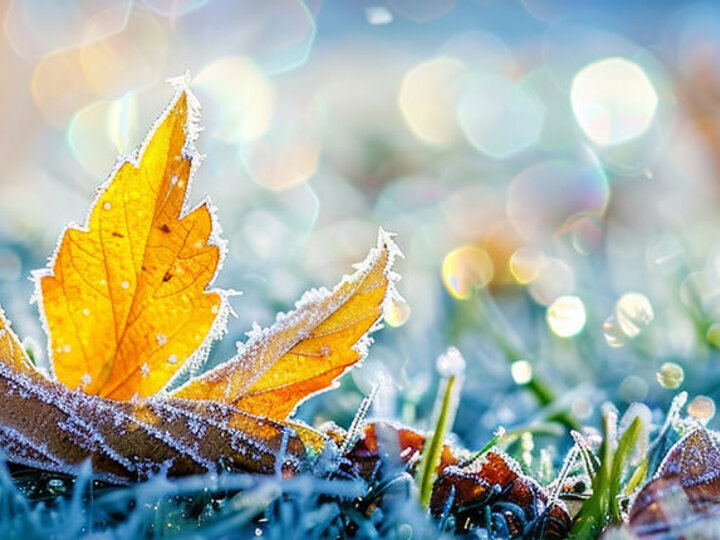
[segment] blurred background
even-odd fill
[[[373,247],[379,225],[392,232],[407,258],[397,264],[404,301],[392,305],[365,365],[342,380],[341,388],[305,403],[299,414],[313,424],[332,419],[346,427],[365,393],[381,382],[373,414],[428,428],[438,383],[452,361],[437,357],[455,345],[465,358],[464,386],[454,429],[463,445],[481,447],[500,425],[511,429],[546,420],[563,408],[580,423],[595,424],[603,401],[612,401],[621,410],[640,400],[657,421],[677,391],[688,390],[691,416],[712,422],[720,389],[720,14],[715,3],[545,0],[405,0],[334,2],[318,0],[80,0],[60,3],[43,0],[3,0],[2,5],[0,116],[0,299],[20,335],[42,356],[45,340],[31,297],[30,271],[44,266],[66,224],[83,222],[95,192],[119,158],[137,146],[173,93],[164,80],[191,71],[193,89],[203,105],[205,129],[197,144],[206,157],[193,185],[192,202],[211,196],[230,249],[216,284],[240,290],[227,338],[216,346],[209,363],[226,360],[254,321],[267,326],[311,285],[331,286]]]

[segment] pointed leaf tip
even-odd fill
[[[270,328],[256,330],[234,358],[179,388],[173,395],[180,398],[202,400],[210,399],[234,404],[240,410],[278,420],[285,420],[300,403],[317,393],[332,387],[340,376],[364,358],[369,333],[376,329],[383,313],[383,307],[392,289],[390,269],[397,249],[386,233],[381,230],[377,247],[372,250],[356,272],[341,282],[331,291],[324,289],[308,291],[296,305],[296,309],[286,314],[281,314]]]
[[[49,338],[49,353],[56,376],[70,388],[117,399],[128,399],[135,395],[148,396],[159,391],[187,360],[207,349],[208,337],[218,333],[215,322],[226,308],[223,291],[207,290],[220,263],[222,254],[209,205],[203,204],[186,212],[187,194],[197,156],[193,146],[196,129],[191,94],[182,89],[151,131],[134,159],[121,164],[98,194],[85,227],[67,229],[47,270],[40,274],[38,283],[40,304]]]

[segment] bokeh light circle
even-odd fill
[[[193,80],[193,87],[205,104],[204,108],[210,118],[205,122],[212,127],[212,135],[225,142],[233,143],[251,140],[264,135],[270,127],[276,107],[276,92],[273,84],[251,60],[243,57],[230,57],[217,60],[202,69]]]
[[[609,187],[604,171],[593,162],[586,163],[566,160],[551,160],[530,167],[518,175],[513,181],[509,189],[507,203],[508,216],[516,229],[526,240],[550,237],[575,218],[589,215],[598,216],[603,214],[609,199]]]
[[[456,299],[468,299],[476,288],[483,288],[491,281],[494,274],[494,266],[490,257],[486,251],[474,246],[465,246],[449,252],[443,261],[442,270],[442,279],[448,292]]]
[[[545,117],[545,107],[538,97],[528,89],[501,76],[493,74],[477,74],[465,83],[458,99],[457,117],[468,140],[478,151],[492,158],[503,159],[528,148],[537,142],[541,134]]]
[[[607,146],[620,144],[638,137],[648,129],[653,120],[659,101],[657,93],[650,80],[639,65],[626,59],[617,57],[603,59],[592,63],[578,72],[573,80],[571,90],[571,103],[576,120],[586,136],[598,145]]]
[[[455,113],[455,85],[466,69],[462,61],[448,57],[438,57],[424,62],[414,67],[406,73],[401,84],[398,96],[398,106],[408,127],[417,138],[428,144],[442,146],[454,142],[458,131]]]
[[[579,297],[567,295],[557,298],[548,308],[546,314],[546,320],[552,332],[556,335],[563,338],[571,337],[579,333],[584,329],[586,322],[586,313],[584,304]]]

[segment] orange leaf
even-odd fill
[[[194,148],[196,105],[186,91],[181,91],[149,136],[135,161],[126,161],[119,166],[97,198],[85,228],[70,227],[64,234],[49,269],[38,275],[39,298],[48,333],[50,357],[56,377],[70,388],[82,388],[85,392],[121,400],[154,394],[164,386],[188,358],[202,356],[207,350],[210,340],[220,334],[224,326],[225,298],[222,291],[206,289],[216,273],[221,254],[208,201],[185,214],[184,205],[196,154]]]
[[[331,387],[338,377],[363,358],[366,345],[362,339],[376,327],[382,313],[384,303],[391,294],[393,276],[390,270],[394,257],[398,251],[389,235],[380,230],[378,244],[354,275],[346,279],[331,292],[325,289],[309,291],[298,303],[294,311],[279,315],[275,323],[267,329],[253,331],[249,340],[235,358],[196,378],[174,392],[173,396],[188,399],[214,400],[233,404],[243,412],[284,421],[300,403],[312,395]]]
[[[6,317],[4,312],[0,306],[0,360],[8,364],[14,369],[21,372],[31,373],[36,371],[35,367],[29,359],[18,338],[12,330],[9,322]]]

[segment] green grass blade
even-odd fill
[[[444,438],[447,427],[447,421],[449,416],[452,399],[452,391],[457,377],[453,375],[448,378],[443,399],[441,408],[435,428],[429,444],[425,445],[419,475],[419,492],[421,504],[426,510],[429,506],[432,490],[436,476],[436,471],[441,459]]]

